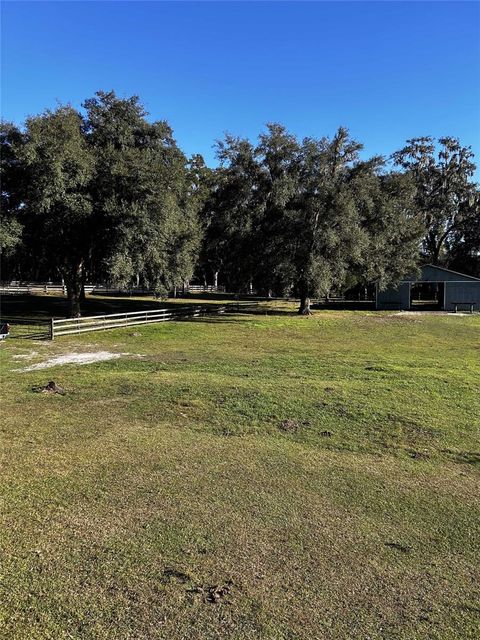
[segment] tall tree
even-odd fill
[[[345,280],[350,265],[359,260],[367,241],[360,223],[359,212],[349,184],[349,171],[353,163],[357,162],[362,145],[350,137],[348,130],[340,127],[332,139],[324,138],[319,140],[305,139],[302,145],[302,170],[298,227],[297,237],[301,239],[296,257],[297,275],[296,287],[301,300],[299,313],[310,313],[310,295],[324,295],[333,287],[340,287]]]
[[[163,294],[190,278],[193,272],[200,236],[197,213],[201,203],[197,181],[200,159],[196,158],[190,163],[177,146],[170,127],[165,121],[149,123],[145,118],[146,113],[136,96],[122,100],[112,92],[98,92],[95,97],[86,101],[86,137],[96,159],[92,196],[97,217],[101,222],[102,233],[98,235],[92,249],[93,255],[101,256],[106,277],[119,284],[126,285],[136,281],[154,289],[159,294]]]
[[[423,242],[423,252],[425,260],[437,264],[448,261],[447,247],[464,227],[474,223],[480,224],[478,202],[476,195],[476,184],[471,180],[476,167],[474,163],[471,148],[462,146],[457,138],[449,137],[440,138],[437,145],[433,137],[421,137],[408,140],[404,148],[393,154],[393,161],[402,167],[413,178],[416,189],[416,207],[423,220],[425,228],[425,236]]]
[[[206,194],[200,180],[205,168],[201,156],[188,160],[176,145],[171,128],[163,121],[150,123],[137,97],[120,100],[113,92],[100,92],[85,102],[86,116],[67,106],[27,119],[24,132],[10,125],[2,127],[4,191],[2,195],[3,214],[7,219],[3,227],[3,246],[13,248],[20,231],[19,223],[23,225],[23,249],[30,254],[30,263],[34,263],[50,276],[59,273],[65,282],[72,316],[79,316],[83,285],[87,276],[124,285],[139,282],[159,293],[165,293],[191,277],[199,249],[200,231],[198,211]]]
[[[29,177],[22,197],[21,219],[28,228],[28,244],[33,247],[38,259],[47,262],[51,269],[57,269],[65,281],[70,305],[70,315],[77,316],[80,312],[79,301],[80,297],[83,265],[95,232],[95,225],[92,220],[92,203],[90,188],[93,172],[93,157],[83,135],[83,120],[79,113],[67,106],[27,119],[24,136],[15,146],[16,159],[24,165]]]
[[[348,182],[348,170],[357,159],[361,145],[350,138],[347,130],[341,127],[332,139],[318,139],[309,138],[300,143],[280,125],[270,125],[266,134],[261,136],[258,151],[264,170],[262,190],[265,195],[265,216],[262,230],[267,254],[270,258],[267,265],[272,274],[280,278],[285,288],[291,286],[300,298],[299,314],[310,314],[310,296],[323,295],[334,286],[339,286],[345,279],[349,265],[355,258],[359,259],[366,240],[360,225],[360,218]]]
[[[448,266],[453,269],[462,272],[468,273],[476,277],[480,277],[480,214],[469,217],[454,233],[449,240],[448,247]],[[476,201],[473,206],[480,213],[480,191],[477,190],[476,197]]]
[[[0,219],[0,253],[3,259],[12,255],[20,245],[23,227],[20,221],[22,202],[22,194],[26,180],[24,165],[18,160],[16,148],[22,145],[23,139],[21,131],[11,123],[2,123],[0,131],[1,196]]]
[[[349,270],[358,283],[365,285],[375,281],[381,290],[397,282],[407,274],[418,273],[419,251],[423,236],[424,228],[415,208],[415,188],[409,175],[398,172],[385,172],[385,161],[380,157],[357,163],[350,171],[349,182],[360,217],[360,224],[366,236],[366,242],[359,261],[353,261]]]
[[[385,163],[382,157],[360,162],[361,144],[352,139],[345,128],[340,128],[332,138],[306,139],[300,142],[280,124],[269,124],[255,148],[247,141],[229,136],[218,147],[222,164],[216,175],[216,183],[206,207],[209,218],[204,249],[215,264],[222,264],[224,273],[235,273],[237,286],[245,288],[252,280],[259,291],[293,292],[300,297],[299,313],[310,314],[310,297],[326,294],[332,287],[341,288],[353,273],[359,282],[375,280],[384,287],[416,269],[420,239],[418,222],[412,206],[414,193],[411,178],[394,173],[385,175]]]
[[[220,161],[220,167],[212,174],[209,196],[206,200],[201,214],[204,236],[200,258],[201,268],[204,274],[211,274],[214,284],[218,283],[219,274],[231,290],[241,290],[246,288],[253,278],[253,271],[261,257],[252,244],[256,237],[254,230],[255,221],[258,216],[258,204],[256,195],[258,191],[259,167],[256,161],[254,148],[249,141],[226,134],[224,141],[217,142],[217,155]]]

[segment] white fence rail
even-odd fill
[[[140,296],[154,296],[155,292],[151,289],[135,288],[126,288],[110,287],[102,285],[94,285],[89,293],[100,295],[117,295]]]
[[[189,285],[185,287],[185,292],[225,292],[225,286],[220,286],[206,285],[208,286],[200,285]]]
[[[44,283],[11,282],[7,283],[0,283],[0,294],[13,294],[18,295],[36,293],[60,293],[66,296],[66,286],[61,283],[52,283],[50,282]],[[115,294],[142,295],[154,295],[154,291],[149,289],[137,288],[126,288],[110,287],[103,285],[86,284],[84,287],[85,292],[102,295]],[[196,285],[189,285],[184,288],[185,292],[195,293],[196,292],[224,292],[226,288],[222,287]],[[184,290],[180,287],[177,291],[181,292]]]
[[[155,295],[155,291],[152,289],[136,288],[122,288],[110,287],[103,285],[96,285],[92,287],[91,293],[100,295],[119,294],[134,296]],[[216,293],[225,292],[225,287],[220,287],[197,285],[190,285],[183,287],[178,287],[175,292],[178,296],[184,293]]]
[[[66,286],[60,283],[20,283],[4,283],[0,284],[0,294],[18,294],[45,293],[60,293],[66,295]],[[91,293],[95,290],[95,285],[85,285],[85,293]]]
[[[76,334],[105,329],[112,329],[146,324],[163,322],[191,317],[197,317],[208,314],[221,314],[228,311],[233,312],[252,305],[251,303],[234,303],[220,306],[180,306],[176,308],[159,309],[103,315],[64,319],[51,319],[51,325],[50,338],[53,339],[58,336]]]

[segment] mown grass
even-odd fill
[[[479,537],[480,317],[472,316],[321,311],[310,318],[299,318],[285,304],[276,315],[232,315],[59,338],[54,343],[10,338],[2,347],[2,521],[1,622],[4,638],[173,639],[450,639],[479,637]],[[117,360],[81,366],[65,365],[32,373],[15,370],[57,354],[97,350],[129,353]],[[65,396],[32,393],[31,389],[52,379],[67,389]]]

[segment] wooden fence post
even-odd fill
[[[54,340],[54,320],[52,317],[50,320],[50,340]]]

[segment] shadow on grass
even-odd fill
[[[11,338],[36,339],[42,340],[50,338],[49,322],[51,318],[58,319],[68,317],[68,300],[62,295],[12,295],[2,297],[1,312],[1,320],[12,325]],[[287,308],[280,306],[282,301],[263,301],[251,299],[237,300],[230,296],[226,303],[227,311],[219,315],[214,315],[214,310],[220,302],[219,297],[214,294],[204,294],[201,299],[195,297],[195,303],[212,309],[212,315],[182,318],[182,322],[227,323],[239,323],[241,315],[274,316],[297,316],[296,308]],[[129,298],[124,296],[108,297],[88,296],[81,306],[83,316],[101,315],[162,309],[181,309],[183,305],[190,307],[194,302],[185,297],[181,301]],[[239,302],[238,308],[235,302]],[[246,305],[247,300],[250,304]]]
[[[50,318],[64,318],[68,316],[68,302],[65,297],[52,295],[13,295],[3,297],[1,302],[1,322],[8,322],[11,326],[11,333],[9,339],[21,339],[44,340],[50,338]],[[81,307],[83,316],[101,315],[162,309],[174,309],[178,310],[185,306],[191,307],[193,303],[186,300],[181,302],[151,299],[151,300],[134,299],[125,297],[103,298],[88,296]],[[251,313],[250,309],[238,308],[232,303],[232,308],[226,314],[194,317],[177,318],[182,321],[223,322],[239,322],[238,318],[226,320],[230,314]],[[209,300],[204,302],[197,299],[197,304],[215,309],[218,304]]]
[[[442,452],[447,454],[448,457],[457,463],[465,464],[469,464],[475,466],[480,466],[480,451],[457,451],[449,449],[443,449]]]
[[[312,305],[312,310],[327,310],[348,311],[350,310],[355,311],[359,311],[363,310],[365,311],[374,310],[375,308],[374,302],[369,300],[356,301],[346,300],[339,301],[319,302]]]
[[[68,317],[68,301],[64,296],[44,295],[16,295],[2,297],[1,310],[1,317],[3,321],[19,323],[31,323],[52,318],[59,319]],[[86,300],[81,304],[82,316],[131,312],[170,308],[178,309],[185,305],[192,306],[187,302],[181,303],[164,300],[146,300],[123,297],[111,298],[102,298],[91,296],[87,296]]]
[[[231,317],[235,314],[227,313],[223,314],[217,314],[205,315],[194,317],[179,318],[178,321],[185,322],[191,322],[207,324],[238,324],[241,322],[245,322],[246,318]]]
[[[12,334],[8,337],[13,340],[17,339],[40,340],[50,340],[50,331],[49,329],[42,332],[36,331],[35,330],[29,331],[27,328],[23,329],[23,327],[21,332],[16,331],[12,336]]]

